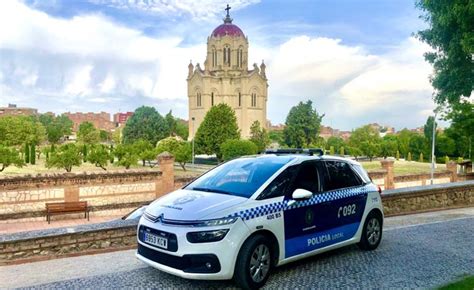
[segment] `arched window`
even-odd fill
[[[223,50],[223,59],[224,65],[230,66],[231,64],[231,50],[229,46],[225,46]]]
[[[211,106],[214,106],[214,92],[211,92]]]
[[[251,105],[252,107],[256,107],[257,105],[257,97],[256,93],[252,93],[251,98]]]
[[[242,104],[241,100],[242,102],[241,96],[241,92],[239,92],[238,95],[238,105],[240,108]]]
[[[197,92],[197,99],[196,103],[197,107],[201,107],[202,103],[201,98],[201,93],[199,92]]]
[[[243,65],[243,51],[242,47],[239,47],[239,48],[237,52],[237,64],[240,69]]]
[[[215,48],[212,48],[212,52],[211,55],[212,59],[211,62],[212,60],[212,65],[213,67],[216,66],[217,58],[217,56]]]

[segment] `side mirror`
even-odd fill
[[[298,201],[311,198],[313,194],[309,191],[304,189],[297,189],[293,192],[292,196],[292,200],[289,201],[287,205],[290,206],[294,204]]]

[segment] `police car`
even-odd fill
[[[323,155],[320,149],[305,150],[278,150],[262,155],[238,158],[216,167],[182,188],[158,199],[149,205],[139,222],[137,233],[138,245],[137,258],[151,266],[168,273],[190,279],[234,279],[242,288],[258,288],[264,285],[272,268],[326,251],[356,243],[364,250],[376,249],[382,239],[383,211],[379,187],[373,184],[365,171],[359,163],[348,159]]]

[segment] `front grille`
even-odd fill
[[[140,244],[138,244],[138,254],[145,258],[160,264],[189,273],[218,273],[221,269],[221,267],[218,259],[215,255],[211,254],[185,255],[182,257],[175,256],[165,253],[154,250]]]

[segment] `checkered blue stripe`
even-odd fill
[[[363,187],[344,189],[326,192],[326,193],[316,195],[311,198],[307,200],[298,202],[290,206],[287,205],[288,201],[277,202],[272,204],[268,204],[240,211],[229,215],[229,217],[239,217],[244,220],[248,220],[256,218],[270,214],[282,211],[289,210],[301,207],[313,205],[322,203],[334,200],[341,199],[349,197],[367,193],[376,190],[373,185],[367,185]]]

